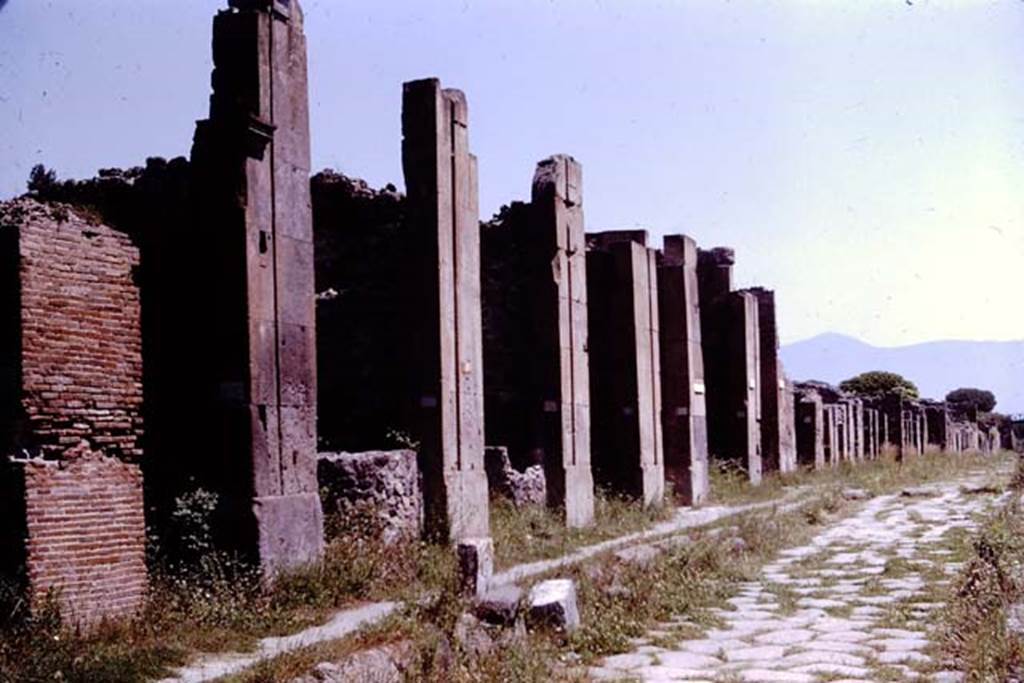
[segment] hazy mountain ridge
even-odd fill
[[[836,383],[867,370],[885,370],[899,373],[916,383],[924,397],[942,399],[948,391],[960,387],[976,387],[993,391],[998,401],[996,411],[1006,413],[1024,413],[1024,340],[1003,342],[969,341],[936,341],[898,347],[876,347],[849,336],[827,333],[783,346],[780,353],[788,376],[797,381],[813,379]]]

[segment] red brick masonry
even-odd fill
[[[142,434],[142,361],[139,288],[135,278],[140,252],[128,235],[75,213],[69,206],[41,204],[24,198],[0,204],[0,230],[13,230],[3,243],[17,255],[0,261],[18,272],[3,279],[17,288],[14,325],[0,333],[16,335],[16,380],[2,389],[15,395],[1,398],[16,404],[13,429],[0,428],[0,434],[11,434],[12,443],[0,443],[0,457],[10,457],[13,474],[24,493],[24,507],[17,510],[24,524],[9,541],[24,544],[23,555],[30,599],[36,604],[50,594],[58,598],[65,620],[90,625],[104,618],[133,613],[142,603],[148,582],[144,558],[145,528],[139,440]]]
[[[26,549],[30,596],[36,604],[51,592],[58,600],[65,618],[73,622],[94,623],[106,618],[134,612],[143,602],[147,584],[144,550],[145,524],[143,515],[142,476],[138,466],[98,454],[88,454],[63,461],[31,460],[17,463],[24,477],[27,534]]]

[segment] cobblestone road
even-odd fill
[[[866,501],[858,513],[828,528],[808,545],[783,551],[777,560],[763,567],[761,581],[743,584],[728,609],[714,611],[725,625],[705,632],[703,638],[683,641],[670,648],[655,646],[673,626],[688,623],[682,619],[665,624],[649,638],[637,640],[634,652],[608,657],[589,671],[594,680],[691,681],[725,682],[868,683],[879,681],[931,681],[945,683],[961,680],[956,672],[943,671],[930,652],[934,618],[950,579],[961,567],[950,558],[949,536],[975,527],[975,516],[993,503],[995,496],[970,493],[959,486],[943,485],[909,492],[917,495],[886,495]]]

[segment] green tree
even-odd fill
[[[869,371],[848,379],[840,383],[840,389],[861,396],[880,396],[891,393],[901,394],[905,398],[915,399],[919,397],[919,390],[915,384],[901,375],[892,372],[880,371]]]
[[[37,164],[31,169],[27,186],[29,192],[44,198],[54,187],[57,183],[57,177],[55,171],[49,170],[42,164]]]
[[[946,395],[945,400],[954,408],[961,411],[966,411],[971,409],[975,409],[980,412],[991,412],[997,404],[996,396],[990,391],[974,388],[960,388],[951,391]]]

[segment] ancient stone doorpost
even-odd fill
[[[542,450],[549,506],[564,510],[566,524],[571,527],[585,526],[593,521],[594,501],[590,446],[590,388],[589,381],[586,254],[582,197],[582,168],[571,156],[557,155],[538,163],[532,186],[530,234],[527,249],[538,273],[546,275],[531,278],[528,295],[533,325],[532,410],[538,415],[544,443],[539,445]]]
[[[484,466],[484,429],[480,259],[480,234],[477,200],[477,161],[469,151],[467,102],[461,90],[443,89],[436,78],[404,83],[402,116],[404,169],[410,222],[413,226],[415,263],[409,265],[408,309],[410,340],[411,413],[424,481],[425,524],[428,535],[480,550],[481,573],[488,574],[490,552],[487,481]]]

